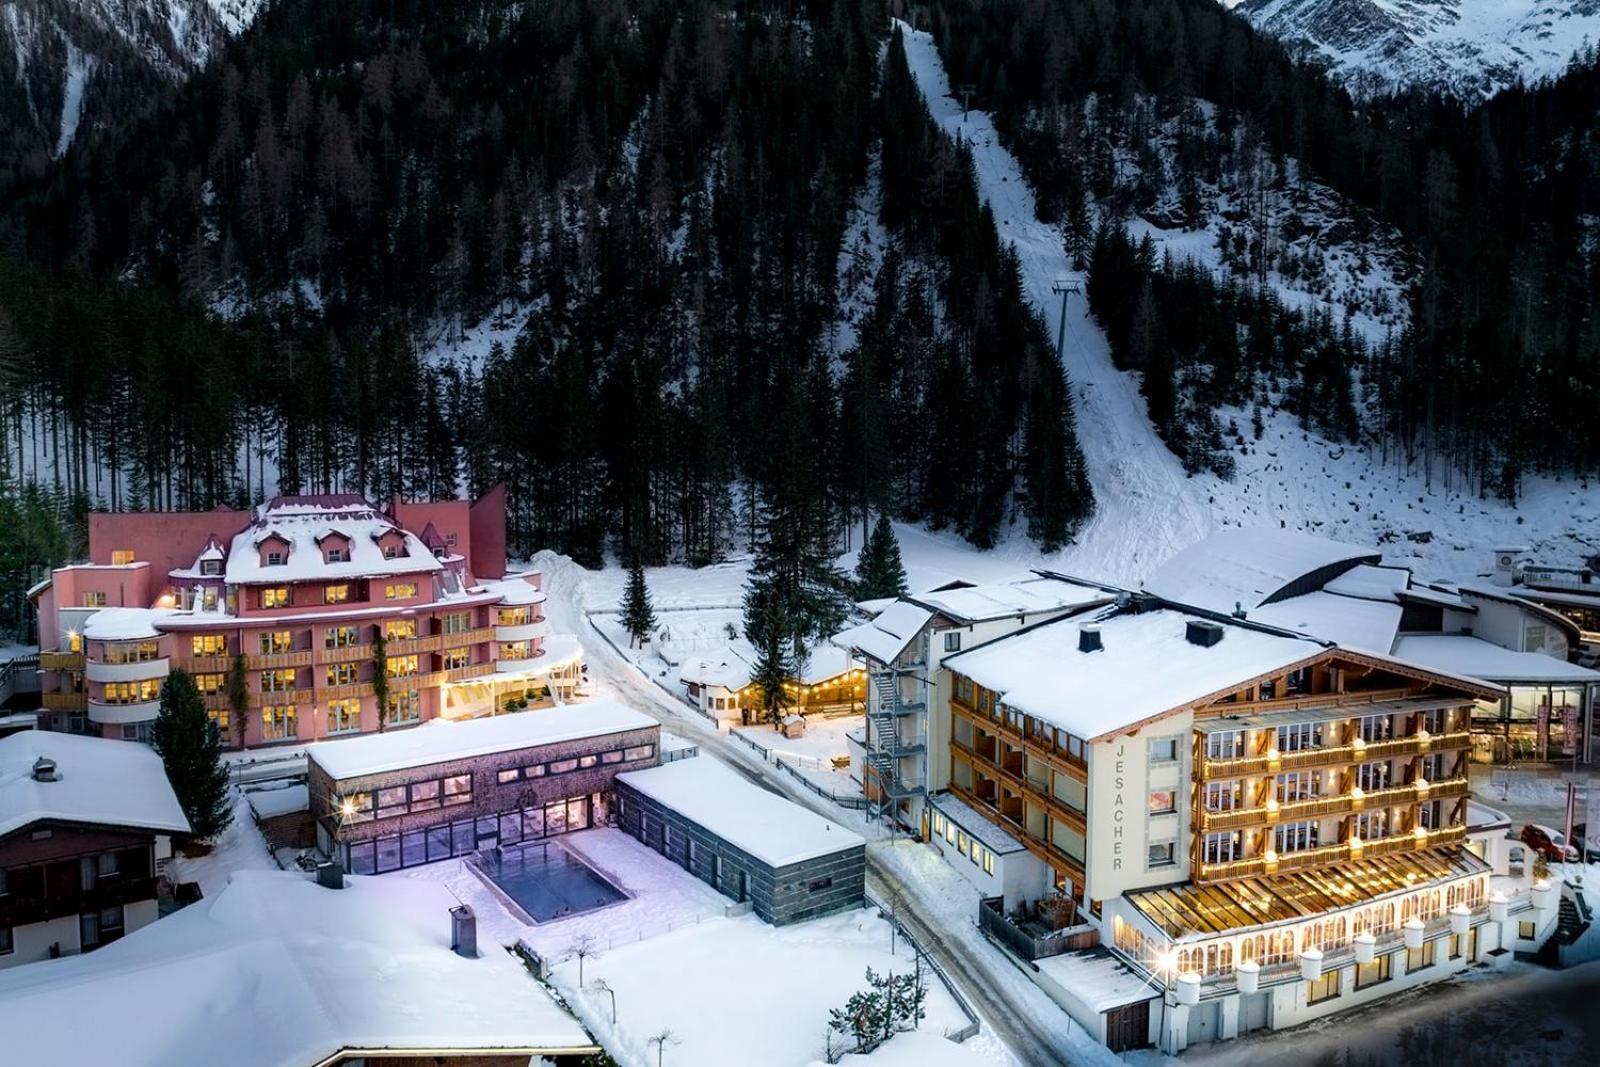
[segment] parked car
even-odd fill
[[[1523,827],[1520,837],[1523,842],[1548,860],[1554,862],[1576,861],[1578,857],[1577,849],[1567,846],[1563,833],[1549,827],[1537,824],[1528,824]]]

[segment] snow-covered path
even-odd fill
[[[1204,487],[1187,475],[1150,425],[1136,379],[1114,368],[1104,335],[1090,317],[1085,297],[1068,296],[1065,366],[1077,399],[1078,436],[1096,497],[1097,512],[1066,557],[1080,572],[1106,580],[1136,583],[1167,557],[1210,532],[1213,522]],[[988,113],[974,109],[965,113],[950,95],[948,79],[931,34],[914,30],[900,21],[908,62],[938,125],[971,147],[981,195],[990,202],[1000,234],[1012,244],[1020,259],[1026,291],[1054,332],[1060,318],[1060,299],[1050,290],[1054,281],[1070,272],[1059,230],[1037,220],[1034,197],[1016,159],[1002,146]]]
[[[1528,544],[1540,558],[1573,564],[1600,550],[1600,492],[1578,481],[1528,477],[1517,505],[1479,498],[1470,486],[1450,485],[1440,471],[1426,478],[1419,462],[1407,468],[1382,458],[1370,441],[1365,449],[1326,440],[1304,430],[1290,413],[1265,410],[1262,436],[1234,448],[1239,473],[1229,482],[1207,473],[1189,478],[1150,425],[1136,377],[1113,367],[1106,340],[1081,297],[1069,297],[1065,367],[1077,401],[1078,432],[1098,510],[1077,541],[1051,560],[1038,561],[1036,548],[1016,534],[994,554],[1028,565],[1046,564],[1100,580],[1136,585],[1171,554],[1222,526],[1285,526],[1351,543],[1382,546],[1388,563],[1415,566],[1420,578],[1465,578],[1487,567],[1495,544]],[[938,124],[972,149],[980,195],[990,203],[1000,233],[1018,252],[1026,290],[1055,336],[1061,302],[1050,286],[1069,270],[1058,230],[1038,221],[1032,193],[1015,158],[1002,146],[988,113],[973,110],[962,116],[932,36],[898,22],[910,67]],[[1244,428],[1240,439],[1249,438],[1250,411],[1222,410],[1219,419]]]

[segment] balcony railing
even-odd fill
[[[1420,834],[1406,833],[1372,841],[1350,841],[1277,855],[1271,864],[1262,856],[1217,863],[1201,863],[1195,881],[1212,882],[1282,873],[1318,867],[1349,859],[1389,854],[1428,847],[1458,843],[1466,838],[1465,826],[1450,826]]]
[[[1399,803],[1407,804],[1466,795],[1471,789],[1466,777],[1457,777],[1430,783],[1426,791],[1413,784],[1404,784],[1367,792],[1358,798],[1353,794],[1342,794],[1281,803],[1275,807],[1267,805],[1216,811],[1202,811],[1199,822],[1203,831],[1220,831],[1274,823],[1285,823],[1333,815],[1343,815]]]
[[[86,692],[54,691],[41,694],[42,707],[47,710],[58,711],[81,711],[87,708],[87,696]]]
[[[83,653],[52,651],[44,651],[39,654],[40,670],[82,671],[85,665],[85,658]]]
[[[27,925],[155,898],[157,879],[153,877],[119,877],[104,881],[93,889],[49,893],[43,896],[22,897],[15,895],[0,897],[0,928]]]
[[[294,668],[311,666],[313,661],[313,652],[309,649],[279,653],[254,654],[247,656],[247,667],[252,670]]]
[[[1472,739],[1469,732],[1459,731],[1435,735],[1415,735],[1370,743],[1323,747],[1280,753],[1276,760],[1265,754],[1205,760],[1201,764],[1201,777],[1206,780],[1264,775],[1270,773],[1415,755],[1436,750],[1449,750],[1469,747]]]
[[[232,669],[233,657],[227,654],[173,657],[173,666],[192,674],[215,673],[224,673]]]

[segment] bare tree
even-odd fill
[[[591,934],[583,934],[576,938],[574,942],[568,948],[568,959],[576,958],[579,965],[579,988],[584,986],[584,964],[586,959],[599,956],[596,940]]]
[[[658,1067],[662,1067],[665,1047],[670,1044],[675,1045],[681,1042],[670,1028],[665,1028],[647,1040],[647,1045],[655,1046],[658,1054]]]
[[[611,1022],[614,1026],[617,1021],[616,996],[615,992],[603,978],[598,978],[596,982],[591,984],[592,989],[609,995],[611,1006]]]

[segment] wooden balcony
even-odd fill
[[[53,691],[41,693],[41,705],[45,710],[56,711],[85,711],[87,706],[87,694],[83,692],[61,691]]]
[[[344,663],[370,660],[374,652],[370,643],[358,644],[331,648],[325,647],[316,650],[315,661],[319,665]]]
[[[1087,833],[1086,814],[1072,808],[1046,789],[1042,789],[1023,775],[994,764],[958,742],[952,741],[951,745],[953,749],[967,755],[975,767],[1001,780],[1024,799],[1044,808],[1049,814],[1080,832]]]
[[[391,640],[387,642],[386,654],[391,657],[435,652],[441,649],[442,635],[426,635],[413,638]]]
[[[281,653],[257,654],[247,655],[247,668],[253,670],[267,670],[306,667],[311,666],[313,661],[313,651],[308,649]]]
[[[226,673],[232,669],[233,657],[226,654],[218,655],[179,657],[173,657],[172,665],[191,674],[216,673]]]
[[[448,669],[441,672],[435,672],[435,676],[441,678],[441,683],[453,683],[462,682],[494,674],[496,666],[491,662],[483,662],[462,667]]]
[[[1201,780],[1210,780],[1274,774],[1284,771],[1349,764],[1400,757],[1408,757],[1430,752],[1470,747],[1470,732],[1461,731],[1425,737],[1411,736],[1357,745],[1329,746],[1279,754],[1276,764],[1265,754],[1202,761],[1199,766]]]
[[[85,658],[83,653],[79,652],[44,651],[39,654],[40,670],[61,671],[83,671],[85,664]]]
[[[440,648],[449,649],[465,647],[495,641],[495,627],[489,626],[456,633],[442,633],[437,635],[440,639]]]
[[[1402,804],[1411,804],[1433,799],[1463,796],[1470,792],[1470,783],[1464,776],[1433,782],[1425,792],[1413,784],[1404,784],[1364,793],[1359,799],[1353,794],[1343,794],[1283,803],[1274,808],[1263,806],[1217,811],[1202,811],[1198,820],[1202,831],[1220,831],[1278,823],[1287,823],[1335,815],[1342,816],[1366,810]]]
[[[1402,833],[1386,838],[1365,842],[1347,841],[1279,855],[1270,869],[1265,856],[1208,864],[1200,863],[1195,878],[1195,882],[1216,882],[1317,868],[1332,865],[1352,858],[1384,855],[1461,842],[1466,838],[1466,826],[1456,825],[1422,833]]]

